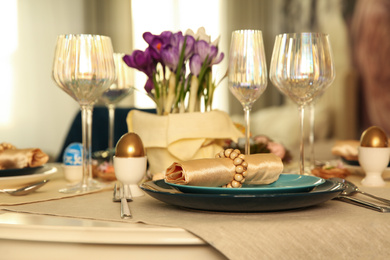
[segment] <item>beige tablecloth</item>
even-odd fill
[[[0,210],[87,219],[124,222],[139,222],[150,224],[183,228],[203,239],[230,259],[378,259],[387,259],[390,254],[390,214],[382,213],[335,200],[328,201],[319,205],[304,209],[264,213],[230,213],[208,212],[184,209],[165,204],[148,196],[136,197],[130,205],[134,218],[130,220],[121,220],[120,215],[120,203],[112,203],[112,190],[86,195],[12,206],[0,206]],[[365,188],[365,190],[390,199],[390,187],[383,188]]]

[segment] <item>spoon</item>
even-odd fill
[[[340,194],[348,196],[358,193],[365,195],[378,200],[387,204],[388,205],[390,205],[390,200],[379,197],[376,196],[365,192],[360,190],[356,185],[351,182],[341,178],[332,178],[330,179],[339,182],[341,182],[345,184],[345,190]]]
[[[37,183],[31,184],[21,188],[13,190],[0,190],[0,192],[8,193],[9,194],[15,196],[19,196],[26,195],[32,192],[33,192],[41,187],[46,184],[49,180],[44,180],[42,181]]]

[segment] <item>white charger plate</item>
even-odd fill
[[[49,179],[50,176],[56,172],[57,172],[57,168],[56,167],[44,165],[43,167],[35,171],[31,174],[27,175],[19,175],[7,177],[0,177],[0,189],[10,189],[17,188],[33,183],[45,180],[45,179]],[[13,170],[16,171],[18,170]]]

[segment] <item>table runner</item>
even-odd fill
[[[386,259],[390,254],[390,215],[334,200],[304,209],[263,213],[229,213],[209,212],[184,209],[169,205],[154,199],[147,195],[135,198],[129,205],[134,216],[133,220],[121,220],[120,215],[120,203],[112,203],[112,191],[107,191],[82,196],[13,206],[1,206],[0,209],[9,211],[108,221],[129,222],[138,222],[156,225],[183,228],[201,238],[230,259],[332,259],[365,259],[375,257],[375,259]],[[372,193],[389,198],[390,192],[389,188],[371,188]]]

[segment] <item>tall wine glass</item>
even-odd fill
[[[101,101],[105,104],[108,109],[109,114],[108,143],[109,163],[112,164],[113,153],[112,153],[114,146],[114,133],[115,111],[116,105],[128,95],[133,93],[134,90],[133,85],[133,80],[131,68],[124,63],[123,58],[124,54],[120,53],[114,53],[114,58],[116,73],[117,77],[113,84],[104,92],[100,98]]]
[[[71,34],[67,35],[61,35],[57,37],[52,75],[54,80],[59,87],[79,103],[81,109],[82,121],[83,164],[83,175],[82,182],[77,186],[61,189],[60,192],[69,193],[79,193],[92,190],[100,189],[100,184],[92,180],[91,141],[93,104],[114,81],[116,76],[111,39],[105,36],[81,34]]]
[[[245,113],[245,122],[246,126],[245,131],[246,140],[245,147],[245,154],[250,154],[250,112],[254,103],[262,94],[265,90],[267,85],[267,70],[264,47],[263,43],[262,32],[257,30],[240,30],[232,32],[232,37],[230,49],[229,66],[229,71],[228,75],[229,83],[229,89],[242,105]]]
[[[335,74],[332,53],[328,35],[320,33],[292,33],[290,34],[283,34],[276,36],[271,62],[270,73],[270,80],[283,94],[289,97],[298,105],[300,113],[300,129],[301,133],[300,156],[300,174],[304,174],[304,110],[305,106],[311,103],[317,96],[322,94],[335,78]]]

